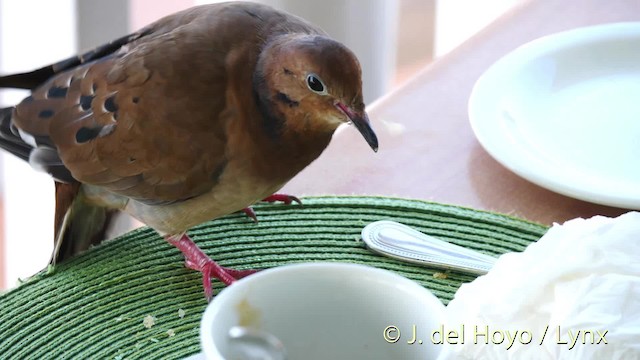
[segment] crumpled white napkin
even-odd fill
[[[449,341],[442,358],[458,359],[640,359],[640,212],[629,212],[615,219],[599,216],[588,219],[573,219],[561,225],[555,225],[537,242],[528,246],[523,253],[509,253],[500,257],[494,267],[488,274],[462,286],[446,308],[447,322],[443,330]]]

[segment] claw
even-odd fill
[[[302,206],[302,201],[295,196],[284,194],[274,194],[267,197],[262,200],[262,201],[271,203],[276,202],[281,202],[285,204],[285,205],[289,205],[293,202],[295,202]],[[252,207],[248,207],[241,210],[243,212],[256,223],[258,223],[257,215],[256,214]]]
[[[290,203],[295,202],[302,206],[302,203],[300,199],[295,196],[284,194],[274,194],[270,196],[262,200],[262,201],[271,203],[274,202],[282,202],[287,205],[292,204]]]
[[[252,219],[254,223],[258,223],[257,215],[256,214],[252,207],[248,207],[241,210],[248,216],[248,217]]]

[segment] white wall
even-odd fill
[[[489,24],[496,18],[501,15],[522,0],[436,0],[436,33],[434,49],[435,57],[439,57],[449,52],[473,35]]]

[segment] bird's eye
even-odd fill
[[[321,95],[326,95],[327,93],[326,88],[324,84],[317,75],[313,74],[309,74],[306,79],[308,88],[312,91]]]

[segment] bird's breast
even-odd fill
[[[182,233],[195,226],[205,222],[243,209],[272,194],[285,184],[280,182],[271,182],[254,176],[245,170],[243,166],[234,166],[231,162],[225,170],[216,186],[209,191],[194,198],[174,203],[162,205],[153,205],[131,200],[127,204],[123,210],[129,214],[162,234],[177,234]]]

